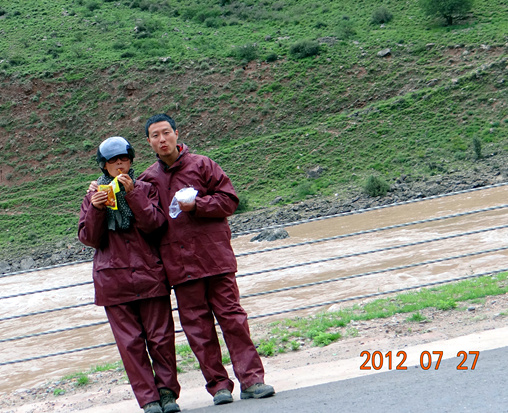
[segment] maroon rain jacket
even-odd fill
[[[237,264],[231,244],[231,232],[226,218],[233,214],[239,202],[231,181],[217,163],[205,156],[190,153],[186,145],[178,145],[180,155],[173,165],[169,166],[160,160],[145,170],[138,179],[151,183],[159,189],[160,200],[164,213],[168,218],[169,229],[164,234],[159,248],[170,284],[175,285],[188,281],[218,274],[237,272]],[[174,219],[169,216],[169,208],[174,195],[179,190],[190,186],[197,190],[196,203],[196,210],[191,212],[182,212]]]
[[[107,229],[106,211],[95,208],[91,203],[92,193],[87,194],[82,203],[78,227],[78,238],[84,244],[96,249],[93,262],[93,277],[95,289],[95,304],[102,306],[111,306],[136,300],[169,295],[169,290],[165,273],[160,257],[154,242],[148,242],[147,234],[152,232],[163,226],[165,231],[166,218],[158,204],[159,198],[156,188],[145,182],[137,180],[133,190],[126,194],[125,198],[134,216],[131,227],[127,230],[112,231]]]

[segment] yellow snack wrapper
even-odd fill
[[[115,177],[112,182],[108,185],[99,185],[98,187],[98,191],[107,191],[107,200],[105,204],[107,207],[113,210],[117,210],[118,209],[117,204],[116,193],[120,191],[120,190],[117,178]]]

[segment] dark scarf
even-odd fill
[[[107,207],[107,224],[109,230],[126,230],[130,228],[132,222],[133,214],[125,199],[126,192],[122,184],[119,183],[120,191],[116,193],[117,205],[117,211]],[[97,183],[100,185],[109,185],[115,179],[108,174],[104,174],[97,179]],[[134,170],[131,168],[128,173],[128,174],[135,183]]]

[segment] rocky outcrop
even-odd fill
[[[288,232],[284,229],[282,228],[279,228],[275,229],[269,229],[261,231],[259,234],[250,239],[251,242],[259,241],[274,241],[276,240],[288,238],[289,236]]]

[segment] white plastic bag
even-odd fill
[[[181,210],[179,206],[178,202],[189,203],[193,201],[196,197],[198,191],[191,187],[186,187],[176,192],[172,200],[171,204],[169,208],[169,214],[171,218],[176,218],[180,214]]]

